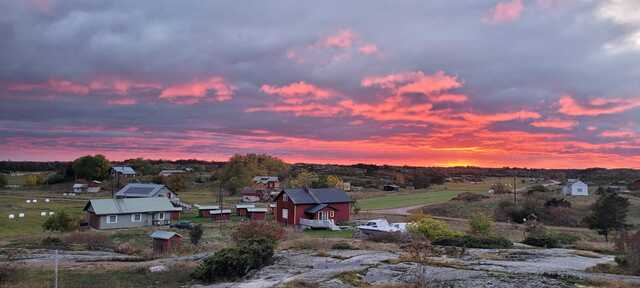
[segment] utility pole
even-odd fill
[[[517,175],[515,175],[513,179],[513,192],[514,200],[514,204],[517,204]]]
[[[55,268],[54,273],[55,277],[54,282],[54,288],[58,288],[58,255],[58,251],[56,248],[55,253],[55,260],[54,258]]]
[[[220,180],[219,185],[218,197],[218,201],[220,212],[220,223],[219,227],[222,234],[223,228],[224,217],[223,210],[223,182],[224,181]]]

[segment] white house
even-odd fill
[[[77,183],[73,185],[73,192],[78,193],[86,192],[88,187],[88,185],[87,184]]]
[[[587,196],[589,195],[588,186],[587,184],[583,182],[578,179],[568,179],[567,183],[563,186],[562,191],[564,195],[575,196]]]

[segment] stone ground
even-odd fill
[[[429,265],[398,261],[400,255],[389,252],[358,250],[335,250],[319,254],[314,251],[278,251],[275,263],[251,274],[240,281],[232,283],[220,283],[207,286],[197,285],[193,288],[257,288],[278,287],[293,281],[300,283],[317,283],[319,287],[332,288],[350,288],[359,285],[429,283],[423,287],[470,287],[479,288],[484,287],[505,288],[509,287],[530,288],[575,287],[575,282],[585,280],[596,281],[611,280],[628,282],[640,286],[640,277],[593,273],[589,273],[584,270],[597,264],[612,262],[614,257],[592,253],[586,256],[569,249],[469,249],[464,257],[458,259],[443,257],[431,257]],[[342,277],[347,274],[351,277]]]

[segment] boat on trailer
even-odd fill
[[[385,219],[372,219],[374,220],[369,220],[364,224],[358,226],[358,230],[362,232],[363,234],[368,236],[384,234],[395,233],[405,233],[407,229],[407,223],[402,222],[398,223],[390,223]]]

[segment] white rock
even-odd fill
[[[25,213],[19,213],[18,216],[19,218],[23,218],[25,215]]]
[[[49,203],[47,202],[50,202],[50,200],[51,199],[47,198],[46,197],[45,202]]]
[[[31,203],[31,200],[26,200],[26,203]]]
[[[8,217],[10,219],[14,219],[15,217],[15,215],[13,214],[9,214]]]
[[[50,216],[55,214],[53,213],[55,212],[50,211],[52,212],[49,212],[49,214]]]
[[[37,199],[35,199],[31,201],[34,203],[37,203]]]
[[[162,272],[168,271],[168,268],[166,266],[162,265],[159,265],[155,266],[151,266],[149,269],[149,271],[153,273]]]
[[[44,217],[47,216],[47,212],[41,212],[40,215]]]

